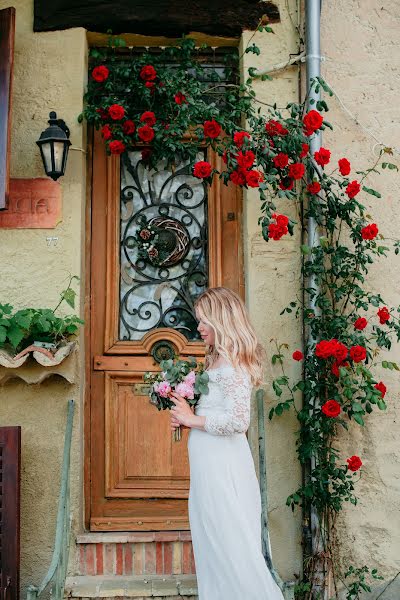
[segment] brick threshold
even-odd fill
[[[173,542],[174,541],[192,541],[191,532],[187,530],[165,531],[141,532],[90,532],[76,535],[76,544],[82,544],[115,543],[127,543],[161,541]]]
[[[197,581],[195,576],[191,575],[171,575],[157,576],[153,575],[121,576],[114,575],[110,576],[72,576],[67,578],[65,586],[65,597],[72,598],[113,598],[117,597],[138,598],[157,597],[155,598],[176,597],[183,597],[193,599],[197,598]]]

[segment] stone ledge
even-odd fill
[[[177,531],[136,532],[118,533],[110,533],[106,532],[77,534],[76,541],[77,544],[122,543],[148,542],[159,541],[163,542],[176,541],[191,541],[191,532],[187,530]]]
[[[128,577],[116,576],[79,576],[67,578],[65,586],[65,596],[71,598],[84,598],[88,599],[99,598],[147,598],[149,597],[168,598],[176,597],[182,600],[183,597],[197,598],[197,579],[192,575],[152,576],[132,576]]]

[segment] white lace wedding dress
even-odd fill
[[[190,469],[189,516],[198,587],[199,600],[283,600],[283,596],[264,561],[261,542],[261,497],[253,459],[246,435],[250,420],[251,383],[248,374],[229,365],[208,370],[209,378],[209,394],[201,396],[195,410],[196,415],[206,416],[205,431],[193,428],[189,433],[188,446]]]

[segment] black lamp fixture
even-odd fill
[[[38,141],[36,142],[40,149],[45,171],[47,176],[51,177],[54,181],[64,175],[69,147],[71,143],[69,139],[70,133],[69,129],[63,119],[57,119],[57,113],[52,110],[49,114],[49,127],[42,132]]]

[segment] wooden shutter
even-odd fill
[[[6,209],[8,205],[9,187],[10,138],[11,122],[11,102],[12,80],[15,29],[15,8],[11,7],[0,11],[0,210]]]
[[[20,466],[21,444],[21,429],[18,425],[14,427],[0,427],[0,599],[5,600],[19,600],[19,573],[20,551]]]

